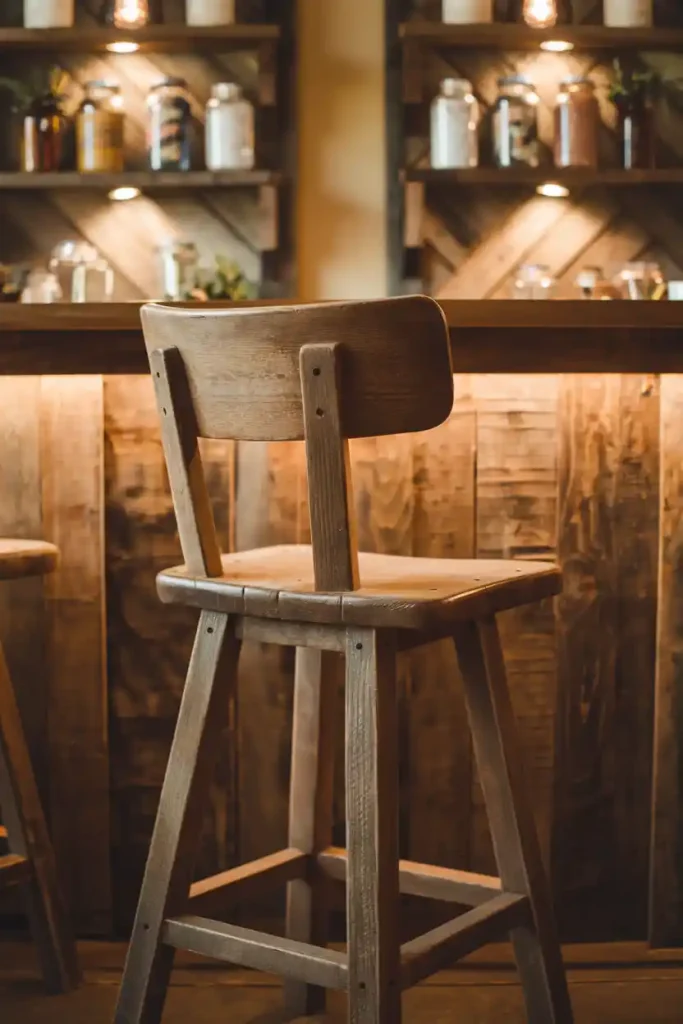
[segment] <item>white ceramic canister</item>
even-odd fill
[[[254,165],[254,109],[251,103],[243,97],[241,87],[232,83],[216,83],[212,89],[212,96],[206,107],[205,156],[207,169],[211,171],[238,169],[251,169]]]
[[[443,0],[443,22],[454,24],[476,24],[489,23],[493,21],[493,0]]]
[[[235,0],[186,0],[186,20],[188,25],[197,26],[210,26],[230,24],[235,22]]]
[[[32,29],[59,28],[67,28],[74,25],[74,0],[24,0],[24,27]]]
[[[650,27],[653,23],[653,0],[604,0],[604,26],[619,28],[626,27]]]

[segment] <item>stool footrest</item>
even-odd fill
[[[32,877],[32,870],[30,862],[24,857],[16,855],[9,854],[0,857],[0,890],[14,886],[28,883]]]
[[[401,979],[403,988],[408,988],[472,952],[487,943],[499,939],[512,928],[519,926],[529,921],[530,905],[528,896],[504,893],[450,921],[412,940],[401,947]]]
[[[263,891],[266,886],[274,886],[305,877],[309,858],[306,854],[296,848],[288,848],[269,855],[194,883],[190,889],[190,901],[189,908],[194,913],[201,915],[219,913],[232,906],[237,900],[250,897]]]
[[[399,874],[400,892],[404,894],[473,906],[484,904],[502,893],[502,886],[499,878],[452,869],[432,866],[402,859],[399,863]],[[317,855],[318,865],[327,876],[339,881],[345,881],[347,870],[347,850],[330,846]]]
[[[326,988],[347,989],[347,957],[342,953],[244,928],[193,916],[182,916],[168,919],[164,923],[161,940],[167,945],[220,960],[302,981]]]

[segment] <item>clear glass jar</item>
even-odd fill
[[[107,261],[101,257],[97,249],[89,243],[68,239],[56,245],[51,254],[49,269],[57,278],[64,301],[77,302],[95,302],[112,301],[114,289],[114,273]]]
[[[512,295],[513,299],[532,300],[552,299],[555,283],[548,266],[543,265],[525,264],[519,267],[514,279]]]
[[[211,99],[207,102],[205,134],[205,157],[207,169],[213,171],[236,169],[249,169],[254,167],[254,109],[251,103],[243,98],[241,87],[232,83],[218,83],[213,86]]]
[[[561,83],[555,107],[555,125],[554,162],[557,167],[581,167],[596,168],[598,164],[598,148],[600,117],[598,104],[595,94],[595,87],[591,79],[581,76],[567,78]]]
[[[666,282],[660,266],[656,263],[646,262],[631,262],[624,265],[617,275],[614,282],[618,289],[621,298],[629,300],[661,300],[666,294]]]
[[[80,172],[122,172],[124,165],[124,123],[125,119],[120,85],[104,81],[87,82],[85,88],[85,97],[76,115],[76,135],[77,167]]]
[[[431,166],[438,169],[477,167],[479,158],[478,139],[479,106],[472,90],[471,82],[464,79],[446,79],[441,82],[440,92],[431,105]]]
[[[161,266],[161,278],[163,298],[170,301],[176,301],[187,299],[196,287],[198,262],[199,257],[195,243],[170,238],[158,247]]]
[[[523,76],[508,76],[498,79],[499,94],[493,110],[493,137],[494,159],[497,166],[503,168],[518,166],[538,167],[539,161],[538,126],[538,111],[539,97],[533,84]]]
[[[147,100],[149,119],[148,152],[150,168],[155,171],[164,170],[186,171],[190,169],[191,157],[191,116],[187,85],[184,79],[175,77],[167,77],[150,89]]]
[[[476,24],[489,23],[493,21],[493,0],[443,0],[442,7],[442,19],[445,23],[456,24]]]

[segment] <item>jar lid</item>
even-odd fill
[[[120,84],[114,81],[108,80],[92,80],[85,83],[85,90],[103,89],[114,92],[120,92],[121,88]]]
[[[212,85],[212,97],[223,100],[239,99],[242,95],[242,89],[238,84],[229,82],[219,82]]]
[[[535,86],[531,80],[526,76],[517,74],[518,75],[513,75],[503,76],[499,78],[497,83],[500,88],[507,85],[523,85],[535,91]]]
[[[588,76],[582,75],[575,75],[573,76],[568,76],[562,79],[560,84],[563,86],[574,85],[587,85],[595,89],[595,84]]]
[[[150,91],[166,87],[177,87],[187,89],[187,83],[184,78],[175,76],[168,76],[161,79],[153,85],[151,87]]]

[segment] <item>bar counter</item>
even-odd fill
[[[451,331],[456,397],[450,421],[429,434],[362,440],[351,445],[360,548],[416,556],[557,558],[565,571],[565,591],[560,600],[503,615],[503,638],[536,810],[565,939],[646,938],[662,945],[683,942],[683,861],[679,767],[683,747],[683,303],[449,302],[442,303]],[[61,569],[45,582],[29,580],[0,590],[0,618],[59,855],[80,931],[93,934],[125,933],[133,913],[196,617],[187,609],[161,607],[155,595],[154,575],[180,558],[136,304],[91,306],[0,306],[0,534],[43,537],[61,547]],[[492,853],[451,649],[443,644],[404,657],[401,760],[403,855],[415,860],[493,873]],[[217,777],[199,870],[203,875],[285,845],[293,652],[246,645],[240,671],[238,706],[225,721],[225,760]],[[308,541],[307,496],[301,444],[201,442],[222,545],[237,548]],[[652,900],[648,888],[655,702],[657,725]]]

